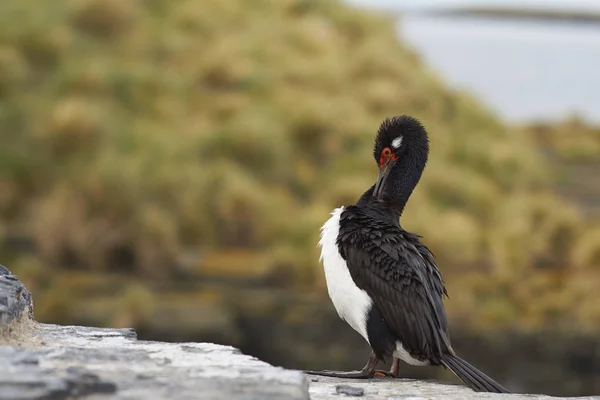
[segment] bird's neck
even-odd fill
[[[388,218],[398,221],[402,214],[406,205],[422,174],[425,164],[427,160],[425,156],[420,159],[411,157],[401,158],[394,166],[388,177],[383,196],[379,198],[373,197],[373,186],[363,194],[357,205],[365,205],[369,204],[369,208],[380,213],[385,213]]]
[[[377,220],[381,221],[385,221],[390,224],[399,226],[399,222],[400,216],[397,212],[382,201],[372,196],[374,185],[362,195],[356,205],[359,208],[365,213]]]
[[[382,198],[383,202],[399,216],[401,215],[409,199],[420,179],[424,168],[425,161],[421,162],[410,158],[402,158],[393,168],[388,177],[389,181],[386,187],[386,195]]]

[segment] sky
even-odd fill
[[[494,6],[498,6],[532,8],[538,8],[543,9],[547,8],[556,9],[585,10],[600,11],[600,0],[346,0],[347,2],[371,8],[395,9],[399,10],[418,9],[432,7],[446,7],[470,5],[481,6],[487,5]]]

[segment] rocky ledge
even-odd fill
[[[28,319],[33,319],[33,307],[31,294],[17,278],[4,266],[0,264],[0,338],[8,335],[13,323],[23,318]]]
[[[465,387],[405,379],[346,380],[318,377],[308,377],[298,371],[282,369],[242,354],[236,348],[208,343],[163,343],[137,340],[135,332],[130,329],[110,329],[42,324],[34,322],[30,294],[10,271],[0,265],[0,400],[50,399],[54,400],[79,398],[94,399],[229,399],[282,400],[307,399],[318,400],[351,398],[370,399],[476,399],[499,398],[508,399],[529,398],[542,399],[551,397],[532,395],[500,395],[475,393]]]

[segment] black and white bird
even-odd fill
[[[429,249],[420,242],[418,235],[406,231],[401,227],[399,219],[410,196],[420,179],[428,158],[429,142],[426,130],[418,120],[407,115],[384,120],[375,139],[374,156],[379,168],[379,175],[375,185],[368,189],[355,205],[337,208],[322,228],[320,246],[329,296],[339,315],[370,344],[372,351],[366,366],[361,371],[306,371],[311,374],[352,378],[368,378],[373,376],[378,362],[393,356],[391,370],[385,375],[398,376],[398,359],[415,366],[434,365],[449,368],[467,385],[477,391],[508,393],[505,388],[455,354],[450,342],[443,298],[447,294],[441,274]]]

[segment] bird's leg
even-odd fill
[[[372,378],[375,372],[375,368],[379,360],[378,359],[374,352],[371,352],[368,361],[364,367],[359,371],[332,371],[328,370],[318,371],[304,371],[306,374],[323,376],[343,378],[365,379]]]
[[[398,377],[399,361],[400,360],[394,357],[389,371],[377,370],[374,371],[374,376],[377,377],[389,377],[393,378]]]
[[[392,365],[391,365],[389,373],[391,377],[398,377],[399,369],[399,359],[395,357],[393,357]]]

